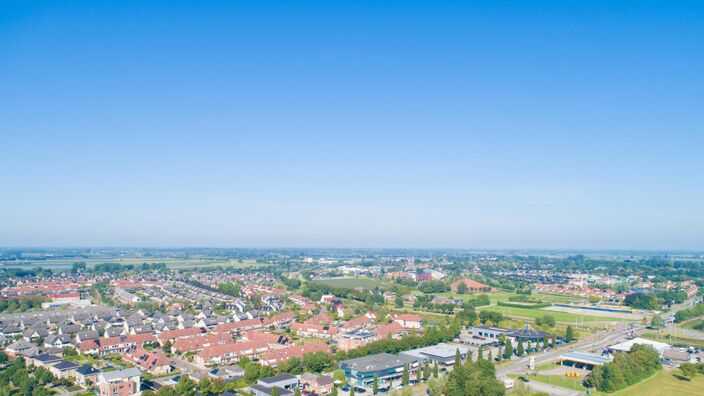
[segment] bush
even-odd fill
[[[445,283],[441,281],[437,280],[429,280],[424,282],[419,286],[419,290],[424,293],[440,293],[449,291],[450,287]]]
[[[536,319],[536,325],[540,326],[553,327],[556,325],[556,320],[550,315],[545,315]]]

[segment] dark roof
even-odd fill
[[[80,365],[74,362],[65,360],[63,360],[58,363],[52,366],[55,368],[62,371],[67,370],[75,369],[79,367],[80,367]]]
[[[86,364],[76,369],[77,373],[85,376],[87,375],[91,375],[99,373],[101,371],[91,366],[91,365]]]
[[[294,379],[298,380],[296,379],[298,378],[294,376],[289,374],[283,374],[279,375],[265,378],[262,378],[258,380],[264,383],[276,383],[276,382]]]
[[[34,359],[44,363],[51,362],[53,362],[61,360],[59,357],[54,355],[43,353],[32,358]]]
[[[267,395],[271,395],[272,394],[274,389],[278,389],[281,396],[286,396],[291,395],[294,393],[290,391],[279,387],[269,387],[261,385],[253,385],[249,387]]]
[[[527,338],[532,339],[548,337],[549,333],[544,332],[536,330],[530,329],[527,322],[522,329],[513,331],[507,335],[518,338]]]
[[[321,375],[316,378],[316,381],[321,385],[325,385],[334,383],[334,379],[330,376]]]
[[[387,353],[378,353],[380,354],[371,355],[363,357],[347,360],[340,363],[341,368],[349,367],[351,370],[361,372],[368,372],[391,369],[400,367],[406,364],[410,364],[418,360],[417,358],[405,355],[394,355]]]

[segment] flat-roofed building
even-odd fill
[[[600,366],[613,360],[613,356],[604,356],[595,354],[580,352],[570,352],[559,356],[557,360],[563,365],[568,365],[580,368],[584,368],[590,370],[595,366]]]
[[[374,376],[378,376],[378,383],[380,387],[391,386],[395,383],[400,382],[404,368],[407,364],[410,373],[420,368],[419,359],[408,355],[394,355],[386,353],[380,353],[363,357],[342,361],[339,366],[345,373],[348,382],[353,385],[370,386],[373,384]]]
[[[609,352],[613,353],[622,352],[630,352],[633,346],[637,344],[644,345],[650,345],[662,356],[664,351],[670,348],[672,346],[666,343],[654,341],[638,337],[633,339],[617,344],[608,347]]]
[[[465,345],[440,343],[436,345],[425,347],[403,352],[400,354],[416,358],[421,363],[428,361],[432,364],[437,363],[441,367],[449,367],[454,365],[456,354],[459,349],[461,357],[464,360],[471,349]]]
[[[477,326],[469,329],[468,332],[472,337],[477,337],[480,339],[488,339],[494,341],[498,341],[499,336],[503,335],[508,337],[513,330],[498,327],[490,326]]]

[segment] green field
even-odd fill
[[[655,331],[657,330],[648,330],[643,333],[642,337],[647,339],[674,344],[684,344],[689,345],[700,348],[704,348],[704,340],[692,338],[681,334],[682,333],[677,331],[671,332],[665,329],[666,330]]]
[[[563,312],[545,310],[542,309],[519,308],[499,306],[487,306],[483,307],[480,307],[479,310],[488,310],[501,313],[508,316],[534,319],[546,315],[551,315],[557,322],[573,323],[577,322],[614,321],[623,321],[623,319],[585,315],[581,315]]]
[[[704,376],[699,375],[690,381],[681,378],[679,370],[675,371],[669,371],[663,370],[640,382],[625,389],[610,394],[598,393],[600,395],[625,396],[679,396],[700,395],[704,394]]]
[[[439,293],[436,295],[444,297],[460,299],[464,300],[468,300],[476,297],[476,295],[483,294],[487,294],[489,297],[492,304],[496,304],[498,302],[509,302],[509,297],[518,295],[516,293],[500,290],[493,293],[483,293],[459,294],[452,292]],[[546,302],[559,303],[569,303],[577,299],[573,297],[548,294],[534,294],[530,296],[534,297]]]
[[[688,322],[683,325],[683,327],[694,330],[704,332],[704,319],[701,319],[697,320],[693,320]]]
[[[349,288],[351,289],[359,287],[367,289],[372,289],[378,287],[384,287],[389,285],[384,282],[377,280],[369,278],[361,277],[351,277],[347,278],[338,278],[318,279],[314,281],[328,286],[338,288]]]

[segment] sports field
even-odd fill
[[[487,306],[483,307],[480,307],[479,310],[487,310],[501,313],[507,316],[534,319],[546,315],[552,316],[556,321],[568,323],[590,322],[611,321],[622,321],[622,319],[610,317],[584,315],[571,313],[551,311],[543,309],[520,308],[500,306]]]

